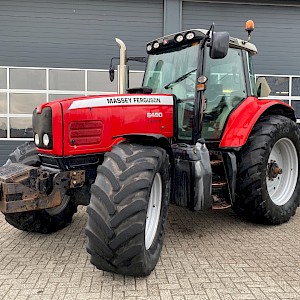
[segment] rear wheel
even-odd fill
[[[170,190],[169,158],[164,149],[133,144],[122,143],[114,147],[111,153],[106,153],[104,163],[98,169],[97,177],[91,189],[92,194],[90,204],[87,209],[88,215],[88,220],[86,228],[86,234],[88,238],[87,250],[91,256],[91,263],[100,269],[117,273],[136,276],[144,276],[150,274],[158,261],[162,247],[167,215]]]
[[[233,207],[237,214],[256,222],[271,224],[280,224],[289,220],[294,215],[296,210],[299,205],[300,179],[299,173],[300,161],[300,132],[294,121],[282,116],[266,116],[254,126],[253,130],[246,144],[239,154],[238,159],[239,159],[237,193],[237,199]]]
[[[53,208],[34,211],[12,213],[4,214],[6,221],[16,228],[21,230],[33,232],[46,233],[55,232],[65,227],[71,223],[73,215],[77,212],[77,207],[69,195],[65,195],[60,206]],[[16,149],[9,157],[5,165],[8,165],[12,163],[19,162],[23,163],[27,165],[36,166],[41,165],[40,160],[36,150],[35,144],[32,142],[27,142]]]

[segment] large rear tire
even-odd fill
[[[88,240],[87,250],[91,257],[91,262],[99,269],[122,274],[136,276],[148,276],[154,268],[159,258],[162,249],[170,192],[170,165],[167,153],[164,149],[155,147],[123,143],[114,147],[111,152],[105,154],[104,163],[98,167],[97,177],[91,189],[92,194],[90,204],[87,209],[88,215],[88,220],[86,228],[86,233]]]
[[[237,214],[249,220],[260,223],[269,224],[280,224],[286,222],[295,214],[296,210],[299,205],[300,179],[299,169],[300,165],[300,132],[295,122],[283,116],[266,116],[259,121],[254,127],[247,142],[238,155],[237,198],[233,208]]]
[[[55,208],[33,211],[4,214],[6,221],[17,229],[25,231],[43,233],[50,233],[55,232],[69,225],[72,221],[73,214],[77,212],[77,205],[73,202],[71,197],[65,194],[61,205]],[[38,166],[41,164],[34,142],[26,142],[17,148],[9,157],[5,165],[8,165],[12,163],[19,162],[33,166]]]

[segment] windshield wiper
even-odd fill
[[[168,89],[177,83],[178,83],[182,81],[187,78],[190,74],[197,70],[197,68],[193,70],[192,70],[176,79],[176,80],[171,81],[171,82],[163,87],[166,89]]]

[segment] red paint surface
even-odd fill
[[[233,147],[239,147],[243,146],[246,142],[254,125],[262,114],[264,112],[270,107],[276,105],[284,106],[288,108],[292,109],[292,107],[285,103],[281,101],[277,100],[259,100],[254,97],[249,97],[234,111],[233,111],[228,120],[219,146],[222,148]]]
[[[48,150],[39,148],[39,152],[51,155],[60,156],[66,156],[105,152],[110,151],[113,145],[118,143],[122,140],[119,136],[127,134],[160,134],[166,137],[173,137],[173,105],[149,105],[145,104],[137,105],[126,105],[108,106],[81,108],[69,110],[70,105],[77,100],[102,98],[113,97],[117,95],[104,95],[102,96],[93,96],[83,97],[52,102],[42,105],[41,108],[48,106],[52,107],[53,125],[53,150]],[[101,130],[102,130],[100,139],[95,139],[95,143],[83,145],[79,143],[73,145],[70,136],[70,129],[74,123],[82,122],[83,126],[85,122],[96,121],[100,121],[102,125]],[[156,117],[148,118],[146,113],[161,113],[163,117]],[[135,95],[145,97],[148,95]]]

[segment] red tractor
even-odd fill
[[[231,206],[237,214],[249,220],[267,224],[280,224],[287,221],[294,215],[299,203],[299,173],[300,135],[293,108],[281,101],[261,99],[271,93],[265,78],[260,78],[256,83],[251,61],[257,50],[251,42],[229,37],[228,32],[214,32],[213,26],[208,30],[188,30],[159,38],[147,44],[148,59],[142,87],[128,89],[126,95],[126,46],[118,39],[121,54],[119,72],[120,94],[83,97],[46,103],[36,108],[33,114],[34,143],[26,143],[15,150],[0,171],[1,202],[0,207],[7,221],[18,229],[43,233],[52,233],[70,224],[78,205],[87,205],[88,220],[86,228],[87,250],[91,256],[91,262],[99,269],[128,275],[143,276],[150,274],[159,259],[164,237],[169,202],[195,211],[206,208],[222,209]]]

